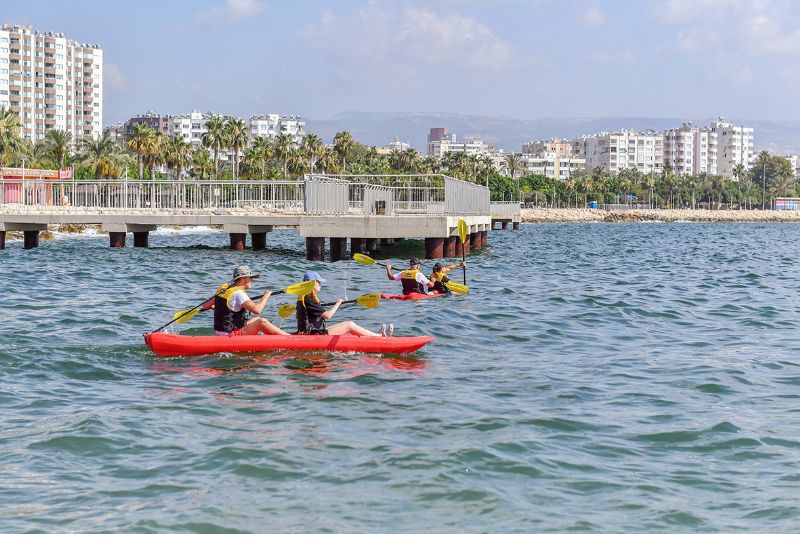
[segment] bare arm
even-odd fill
[[[342,303],[342,299],[339,299],[336,303],[336,304],[322,314],[322,318],[326,320],[330,320],[338,310]]]
[[[392,267],[390,263],[387,263],[386,266],[386,271],[388,279],[394,281],[394,275],[392,272]]]
[[[251,300],[246,301],[242,306],[242,308],[256,315],[260,315],[263,311],[265,307],[268,300],[272,293],[271,291],[266,291],[261,298],[257,305]]]

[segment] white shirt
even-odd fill
[[[423,284],[425,287],[429,283],[429,279],[420,271],[417,271],[415,278],[416,282]],[[393,279],[396,281],[400,281],[402,278],[402,271],[393,275]]]
[[[243,304],[250,300],[245,291],[236,291],[229,301],[229,308],[234,312],[238,312],[243,308]],[[223,336],[227,336],[230,334],[227,332],[215,331],[217,335]]]

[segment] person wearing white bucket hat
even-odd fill
[[[246,265],[235,267],[232,282],[223,286],[213,299],[214,317],[214,327],[218,336],[253,335],[260,333],[278,335],[290,335],[263,317],[253,317],[247,320],[247,312],[257,316],[262,313],[272,292],[267,290],[256,304],[246,293],[252,286],[252,281],[260,276],[260,273],[255,272]]]

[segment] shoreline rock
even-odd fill
[[[608,211],[596,209],[570,208],[526,208],[521,211],[521,221],[527,223],[560,223],[573,222],[578,223],[597,222],[727,222],[800,222],[800,211],[752,210],[728,210],[668,209]]]

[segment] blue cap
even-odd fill
[[[307,271],[303,277],[303,281],[315,280],[320,282],[323,283],[327,281],[325,279],[321,277],[319,273],[315,271]]]

